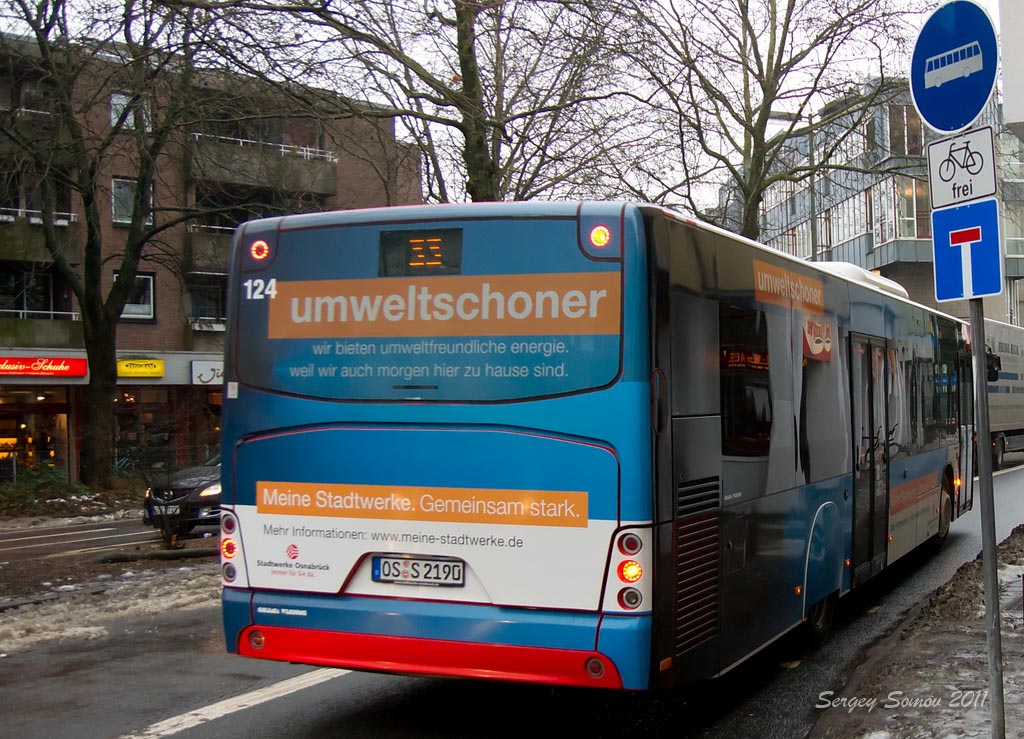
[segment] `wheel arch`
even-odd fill
[[[803,616],[806,617],[809,608],[822,599],[842,589],[843,561],[843,538],[841,534],[841,516],[837,504],[829,500],[818,507],[810,527],[805,557]]]

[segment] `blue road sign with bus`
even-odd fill
[[[936,301],[943,302],[997,295],[1003,290],[1003,264],[998,217],[998,203],[995,197],[960,206],[932,210],[933,251]]]
[[[993,24],[985,9],[971,0],[954,0],[936,9],[922,27],[915,43],[911,64],[911,91],[914,103],[922,118],[931,128],[942,133],[955,133],[969,126],[984,109],[995,87],[999,55],[997,38]]]

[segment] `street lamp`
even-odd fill
[[[817,198],[815,176],[815,150],[813,120],[813,113],[805,116],[796,113],[769,111],[769,119],[782,120],[793,122],[806,120],[808,124],[807,138],[808,142],[808,165],[809,171],[808,182],[810,201],[809,205],[811,253],[810,261],[817,261],[818,243],[817,204]]]

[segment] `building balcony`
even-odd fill
[[[8,208],[0,208],[0,260],[36,262],[49,262],[53,260],[46,247],[44,236],[41,228],[42,214],[38,211]],[[55,214],[54,224],[57,232],[58,248],[64,257],[73,263],[80,261],[76,236],[78,231],[76,214],[68,213]]]
[[[191,135],[191,174],[194,181],[210,181],[277,190],[332,196],[337,192],[337,159],[334,153],[314,148],[283,145],[198,133]]]
[[[4,347],[15,348],[84,349],[85,344],[82,324],[78,313],[50,311],[0,310],[0,342]]]
[[[188,229],[188,237],[191,256],[190,271],[202,273],[226,274],[229,266],[230,252],[234,229],[229,227],[211,226],[199,224],[191,224]]]

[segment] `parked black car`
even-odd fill
[[[218,525],[221,488],[220,478],[221,468],[220,454],[200,466],[179,470],[161,480],[155,480],[145,493],[143,518],[144,524],[162,528],[165,517],[179,535],[187,533],[199,525]]]

